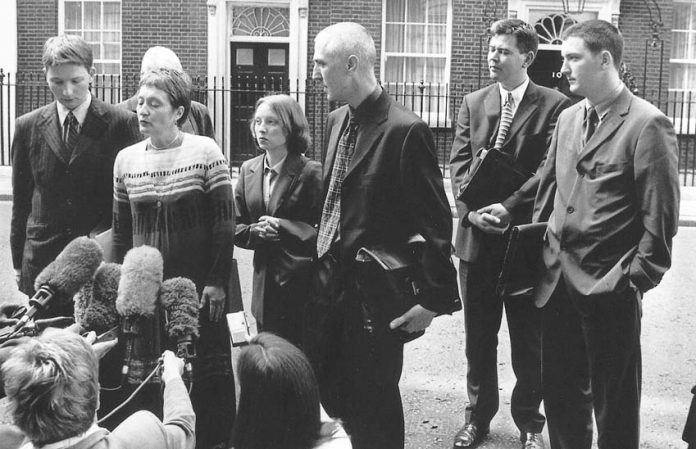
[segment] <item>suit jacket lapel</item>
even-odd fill
[[[335,159],[338,141],[340,137],[342,129],[347,126],[348,116],[348,108],[347,106],[343,108],[342,113],[338,114],[328,130],[329,136],[328,143],[326,147],[327,151],[323,167],[324,192],[327,192],[330,180],[330,177]]]
[[[269,202],[269,206],[267,210],[269,215],[274,215],[282,205],[292,189],[297,180],[302,169],[303,163],[301,156],[295,153],[289,153],[281,168],[278,179],[275,185]]]
[[[108,125],[107,112],[105,105],[94,97],[92,99],[75,147],[72,152],[70,163],[74,162],[81,154],[90,151],[98,151],[99,149],[95,142],[102,138]]]
[[[250,215],[253,220],[256,220],[267,213],[263,199],[263,157],[259,157],[254,162],[250,164],[248,172],[245,173],[244,183],[245,191],[244,193],[247,200],[247,206]]]
[[[345,179],[347,179],[354,170],[367,155],[372,151],[383,134],[383,125],[387,120],[392,101],[387,92],[383,91],[370,112],[369,117],[359,124],[357,139],[355,145],[355,151],[346,172]]]
[[[536,101],[537,101],[537,87],[530,81],[526,91],[514,115],[511,126],[506,137],[503,147],[504,148],[520,130],[525,123],[529,120],[532,115],[538,108]]]
[[[39,121],[38,126],[46,142],[57,158],[67,165],[68,163],[63,154],[63,149],[64,143],[61,134],[61,125],[59,121],[56,103],[55,100],[52,105],[44,111]]]
[[[497,83],[492,85],[490,90],[484,101],[484,107],[489,129],[487,133],[486,133],[489,137],[486,147],[489,148],[493,147],[497,136],[497,130],[499,126],[501,111],[501,101],[499,89]],[[474,149],[472,148],[473,151],[478,151],[478,148]]]
[[[618,129],[624,123],[624,117],[629,111],[631,100],[631,94],[625,87],[614,104],[606,114],[594,133],[585,145],[580,154],[578,160],[582,160],[592,153]],[[580,126],[581,134],[580,139],[582,139],[582,122],[584,119],[584,111],[582,107],[580,110]]]

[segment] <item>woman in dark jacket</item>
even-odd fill
[[[252,312],[261,330],[273,332],[296,344],[300,344],[302,328],[302,310],[309,283],[311,262],[316,250],[316,226],[320,211],[321,167],[318,162],[309,160],[302,154],[311,143],[306,119],[298,103],[289,95],[271,95],[262,98],[257,102],[250,128],[256,143],[264,153],[243,163],[235,192],[236,228],[235,242],[237,246],[254,250]]]

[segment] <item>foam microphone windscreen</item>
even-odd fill
[[[121,274],[116,302],[116,311],[123,317],[150,316],[154,314],[159,290],[161,286],[163,277],[163,261],[160,251],[147,245],[130,249],[126,254],[121,269]]]
[[[94,330],[100,332],[111,328],[117,325],[120,319],[116,309],[116,303],[119,283],[121,276],[121,265],[113,263],[103,263],[96,271],[93,281],[82,289],[78,294],[89,288],[89,301],[81,314],[78,318],[78,305],[76,300],[75,307],[75,319],[84,330]]]
[[[165,309],[169,318],[165,328],[168,336],[173,340],[177,341],[183,338],[198,337],[199,333],[199,321],[198,296],[195,284],[189,279],[181,277],[175,277],[167,280],[163,282],[160,290],[160,302]]]
[[[52,263],[47,265],[37,276],[34,283],[36,291],[45,286],[53,290],[56,295],[64,299],[71,299],[83,285],[89,282],[102,261],[103,257],[102,249],[95,240],[83,236],[75,239],[68,244]]]

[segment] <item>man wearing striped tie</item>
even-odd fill
[[[456,256],[460,259],[460,282],[465,319],[468,403],[465,414],[465,424],[454,438],[454,449],[476,447],[488,433],[491,421],[499,407],[497,365],[497,344],[503,309],[505,307],[511,342],[512,362],[517,381],[512,393],[511,414],[519,430],[523,449],[543,448],[541,433],[546,420],[539,410],[541,401],[540,344],[540,313],[528,297],[499,297],[494,290],[506,247],[505,231],[511,226],[530,222],[538,178],[534,176],[503,201],[473,211],[463,201],[457,201],[459,220],[455,245]],[[532,27],[518,19],[499,20],[491,25],[488,58],[489,76],[495,83],[465,96],[460,110],[450,163],[451,180],[455,198],[479,150],[493,148],[509,155],[533,174],[543,162],[558,116],[571,102],[558,91],[535,85],[528,77],[527,69],[533,61],[538,47],[538,36]]]

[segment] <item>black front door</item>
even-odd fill
[[[529,77],[536,84],[558,90],[566,95],[574,102],[582,98],[572,94],[569,90],[569,85],[567,80],[561,72],[561,68],[563,61],[560,50],[539,50],[534,61],[528,70]]]
[[[232,163],[238,164],[256,155],[257,151],[249,129],[249,122],[253,114],[256,101],[262,96],[275,92],[288,92],[289,87],[288,76],[288,68],[289,44],[279,43],[253,43],[231,42],[231,116],[230,157]]]

